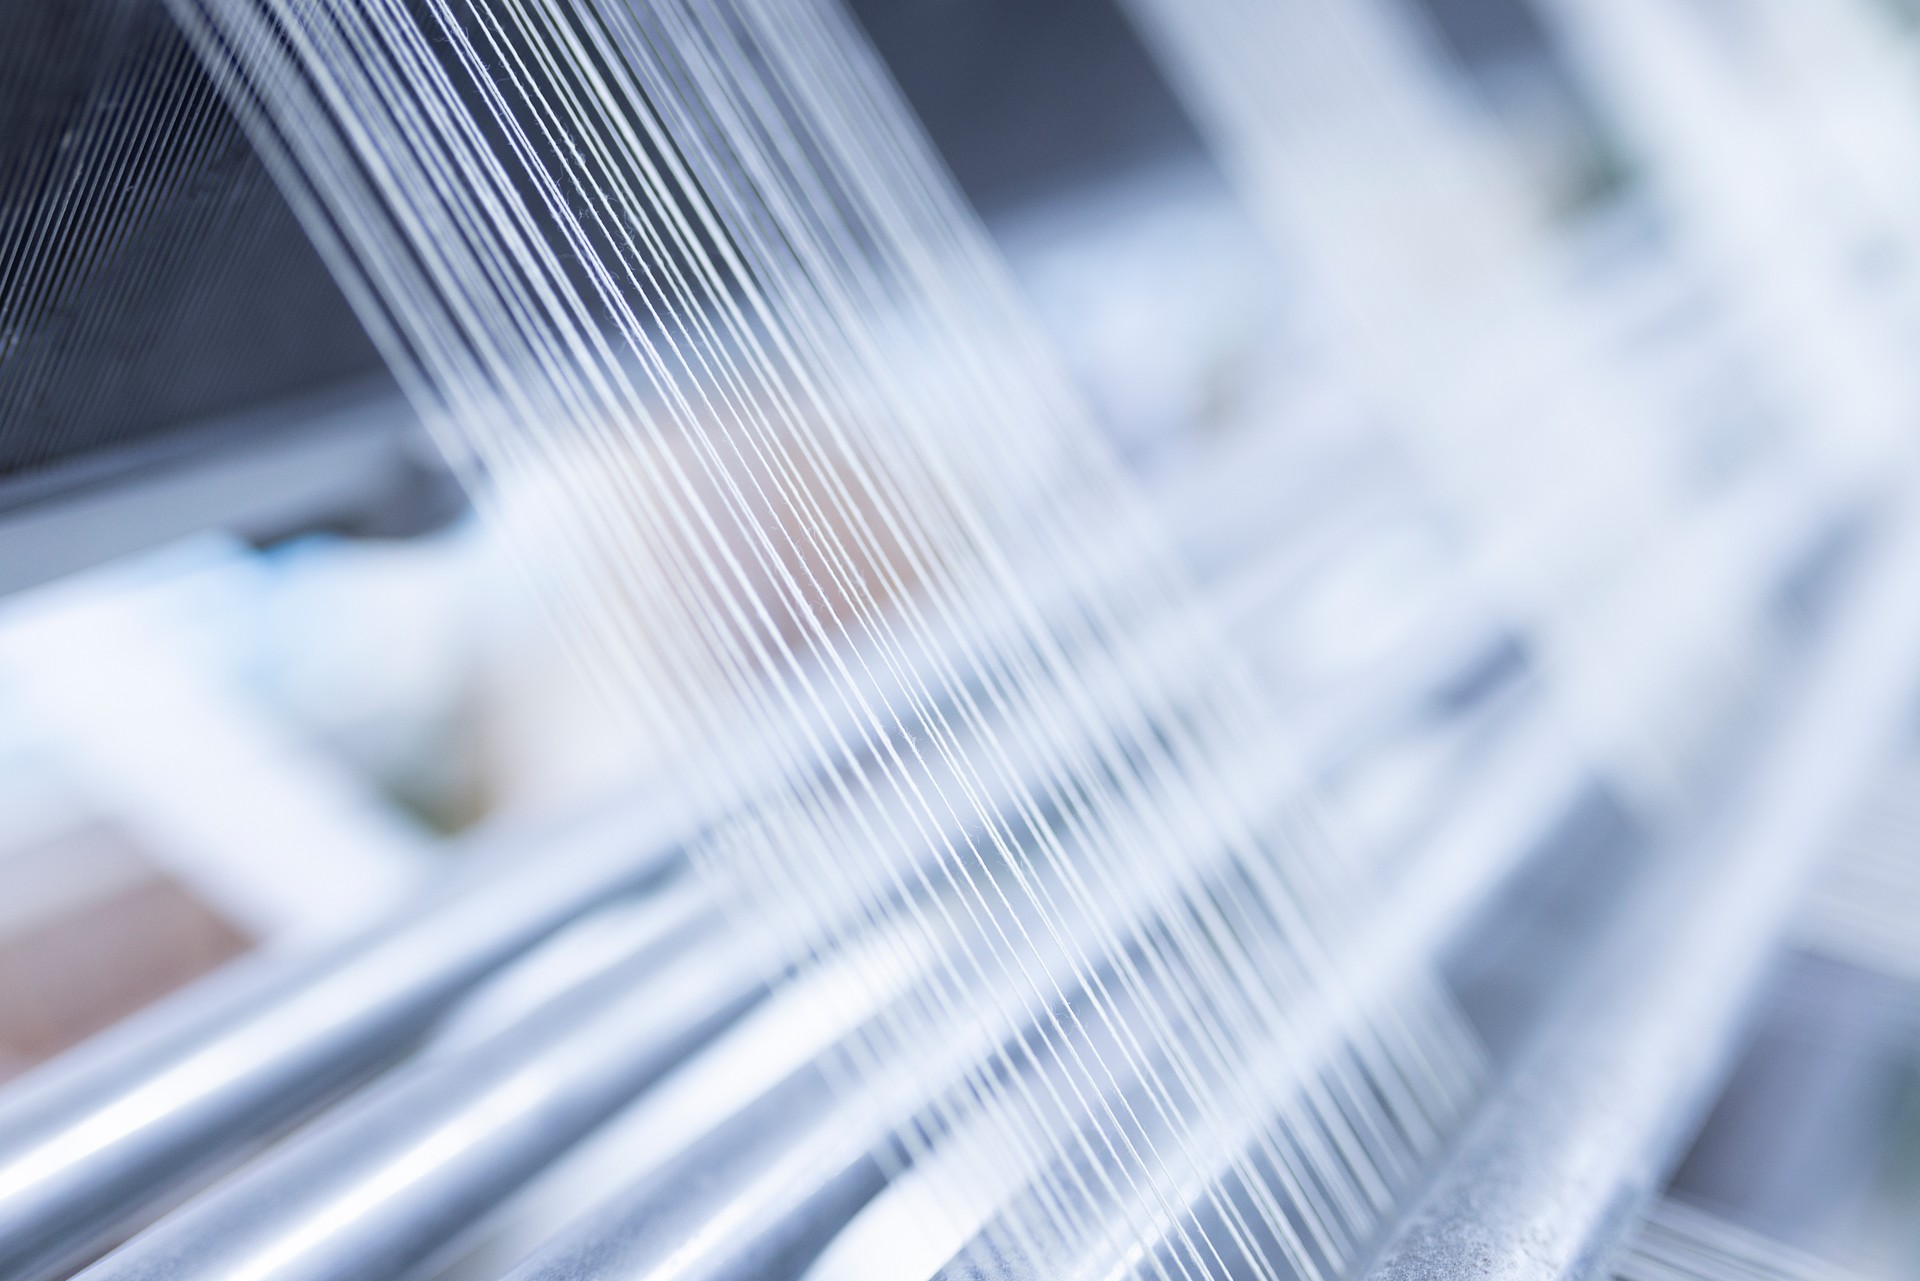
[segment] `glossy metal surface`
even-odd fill
[[[423,1056],[165,1219],[83,1273],[91,1281],[113,1281],[186,1276],[233,1281],[364,1281],[395,1276],[421,1263],[761,996],[764,959],[731,943],[695,894],[682,890],[657,897],[650,912],[630,921],[635,947],[623,963],[458,1052]]]
[[[825,1074],[808,1068],[733,1119],[669,1165],[510,1274],[510,1281],[634,1281],[669,1271],[680,1281],[727,1281],[792,1274],[886,1183],[886,1168],[877,1150],[885,1135],[870,1110],[857,1102],[835,1104],[835,1091]]]
[[[1530,1281],[1604,1276],[1612,1253],[1633,1227],[1696,1126],[1738,1048],[1740,1031],[1806,873],[1837,837],[1858,795],[1891,752],[1911,706],[1920,636],[1920,518],[1907,514],[1876,551],[1808,673],[1713,824],[1649,872],[1637,898],[1600,944],[1586,973],[1394,1237],[1371,1274],[1375,1281],[1483,1277]]]
[[[317,958],[258,963],[247,976],[219,980],[142,1019],[142,1027],[54,1060],[0,1094],[0,1278],[54,1276],[229,1158],[404,1052],[431,1021],[494,971],[612,894],[656,878],[673,858],[678,819],[667,807],[646,800],[622,802],[585,816],[562,831],[499,835],[501,869],[450,889],[403,918]],[[538,856],[513,862],[537,838]]]

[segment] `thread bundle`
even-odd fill
[[[797,970],[866,947],[883,1000],[837,1070],[935,1194],[962,1270],[1114,1270],[1167,1276],[1334,1275],[1349,1266],[1473,1095],[1479,1051],[1422,967],[1356,985],[1348,958],[1371,904],[1363,871],[1322,835],[1282,723],[1037,339],[994,258],[860,36],[831,2],[548,0],[402,5],[392,0],[177,0],[176,11],[423,414],[490,503],[539,502],[550,532],[538,565],[559,613],[671,747],[715,822],[697,853],[745,929],[776,938]]]

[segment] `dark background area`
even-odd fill
[[[384,378],[377,354],[158,0],[65,0],[0,6],[0,511],[59,495],[63,487],[230,445],[233,432],[272,433],[271,415],[221,434],[209,421],[344,382]],[[1169,157],[1202,155],[1201,141],[1112,0],[850,0],[968,197],[988,215]],[[1508,59],[1542,43],[1522,0],[1429,0],[1439,28],[1467,62]]]
[[[31,492],[21,479],[83,457],[100,469],[116,454],[148,462],[172,436],[257,404],[383,373],[377,353],[159,0],[62,0],[0,6],[0,476]]]

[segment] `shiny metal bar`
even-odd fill
[[[1032,1025],[1001,1042],[992,1020],[945,1029],[920,1046],[896,1046],[877,1062],[858,1049],[861,1031],[765,1091],[581,1221],[543,1246],[509,1275],[509,1281],[638,1281],[670,1274],[679,1281],[736,1281],[796,1275],[912,1156],[897,1136],[910,1128],[925,1140],[942,1126],[933,1104],[956,1088],[995,1051],[1024,1040]],[[1111,1061],[1116,1048],[1113,1027],[1088,1015],[1087,986],[1066,976],[1069,948],[1047,963],[1067,989],[1051,1013],[1078,1010],[1068,1021],[1083,1052],[1098,1061]],[[1042,1063],[1025,1069],[1060,1086],[1062,1069]],[[1124,1024],[1133,1003],[1123,995],[1110,1007],[1113,1018]]]
[[[423,905],[363,937],[314,957],[265,962],[177,999],[127,1031],[52,1061],[0,1094],[0,1277],[15,1281],[53,1275],[91,1254],[243,1149],[400,1055],[432,1021],[488,975],[608,897],[656,879],[674,858],[682,820],[670,805],[644,799],[623,801],[582,816],[559,831],[499,833],[472,854],[492,870],[446,888]]]
[[[1809,669],[1725,802],[1700,832],[1647,872],[1634,900],[1599,943],[1586,972],[1385,1248],[1370,1275],[1377,1281],[1476,1277],[1528,1281],[1598,1277],[1652,1199],[1734,1058],[1743,1025],[1810,867],[1828,848],[1873,773],[1888,758],[1910,716],[1920,655],[1920,515],[1907,509],[1881,538]]]
[[[508,1275],[510,1281],[637,1281],[669,1270],[678,1281],[745,1281],[792,1274],[886,1184],[887,1164],[880,1151],[886,1133],[866,1108],[840,1099],[826,1073],[808,1067],[689,1149],[684,1155]]]
[[[763,995],[767,959],[733,941],[691,886],[661,895],[631,924],[636,943],[624,962],[459,1052],[421,1057],[153,1226],[81,1274],[90,1281],[145,1281],[186,1276],[218,1281],[374,1281],[418,1266]],[[689,928],[700,940],[664,961]]]

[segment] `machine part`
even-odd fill
[[[1704,832],[1649,868],[1634,903],[1615,920],[1582,976],[1387,1246],[1370,1275],[1377,1281],[1465,1276],[1522,1279],[1598,1278],[1654,1197],[1733,1061],[1751,1004],[1811,866],[1835,841],[1859,794],[1893,749],[1911,706],[1920,641],[1920,599],[1911,588],[1920,572],[1920,514],[1902,511],[1869,560],[1812,666],[1737,789]]]
[[[720,933],[698,897],[683,890],[664,895],[630,960],[461,1052],[421,1058],[137,1237],[81,1274],[95,1281],[181,1276],[317,1281],[393,1277],[425,1261],[655,1079],[728,1024],[764,993],[765,961]],[[688,947],[685,930],[703,919],[708,928]]]
[[[141,1020],[141,1027],[50,1061],[0,1094],[0,1276],[46,1276],[96,1250],[231,1154],[260,1140],[405,1052],[433,1021],[489,975],[612,895],[658,878],[673,862],[680,830],[668,804],[628,800],[591,813],[534,845],[525,833],[499,835],[493,858],[509,865],[450,889],[383,928],[319,956],[259,966],[254,977],[218,980],[207,992],[191,990]]]

